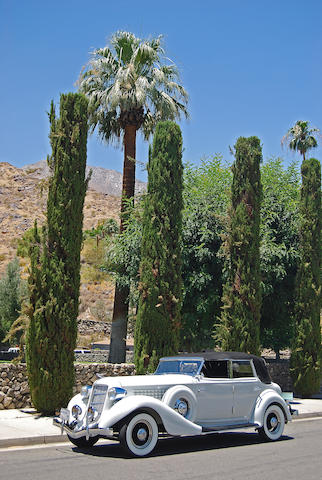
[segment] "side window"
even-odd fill
[[[203,377],[212,378],[229,378],[228,371],[228,361],[205,361],[201,373],[205,376]]]
[[[238,361],[233,361],[232,364],[232,370],[233,378],[254,377],[254,373],[250,361],[246,360],[240,360]]]

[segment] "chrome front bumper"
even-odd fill
[[[77,438],[86,437],[87,441],[90,437],[94,437],[98,436],[104,438],[114,439],[113,430],[108,428],[106,429],[98,428],[98,424],[96,423],[91,424],[85,427],[78,428],[76,427],[73,428],[68,424],[60,417],[55,417],[53,420],[53,425],[61,429],[61,432],[65,431],[70,437],[77,439]]]

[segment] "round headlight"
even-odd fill
[[[124,398],[127,393],[128,392],[124,389],[119,387],[112,387],[108,389],[108,396],[110,401],[120,400],[120,399]]]
[[[117,393],[116,388],[113,387],[108,390],[108,396],[111,401],[114,401],[117,395]]]
[[[82,411],[81,407],[78,405],[74,405],[72,408],[72,415],[76,420],[81,415]]]

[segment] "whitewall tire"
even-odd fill
[[[122,446],[131,454],[137,456],[145,456],[152,452],[158,440],[158,426],[154,418],[150,415],[146,413],[139,413],[131,417],[129,421],[123,424],[119,434],[119,439]]]
[[[258,431],[261,437],[265,439],[265,440],[274,441],[278,440],[282,435],[284,430],[285,422],[285,418],[284,413],[279,405],[271,405],[266,409],[263,420],[263,425]]]

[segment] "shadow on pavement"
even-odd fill
[[[218,450],[226,448],[230,448],[243,446],[269,443],[262,440],[257,433],[245,433],[228,432],[224,433],[216,433],[195,437],[167,438],[159,439],[154,451],[146,457],[132,457],[126,453],[118,442],[111,444],[106,444],[102,443],[86,449],[75,447],[71,448],[74,452],[98,457],[106,457],[135,459],[173,455],[211,450]],[[285,435],[275,443],[291,440],[294,438]]]

